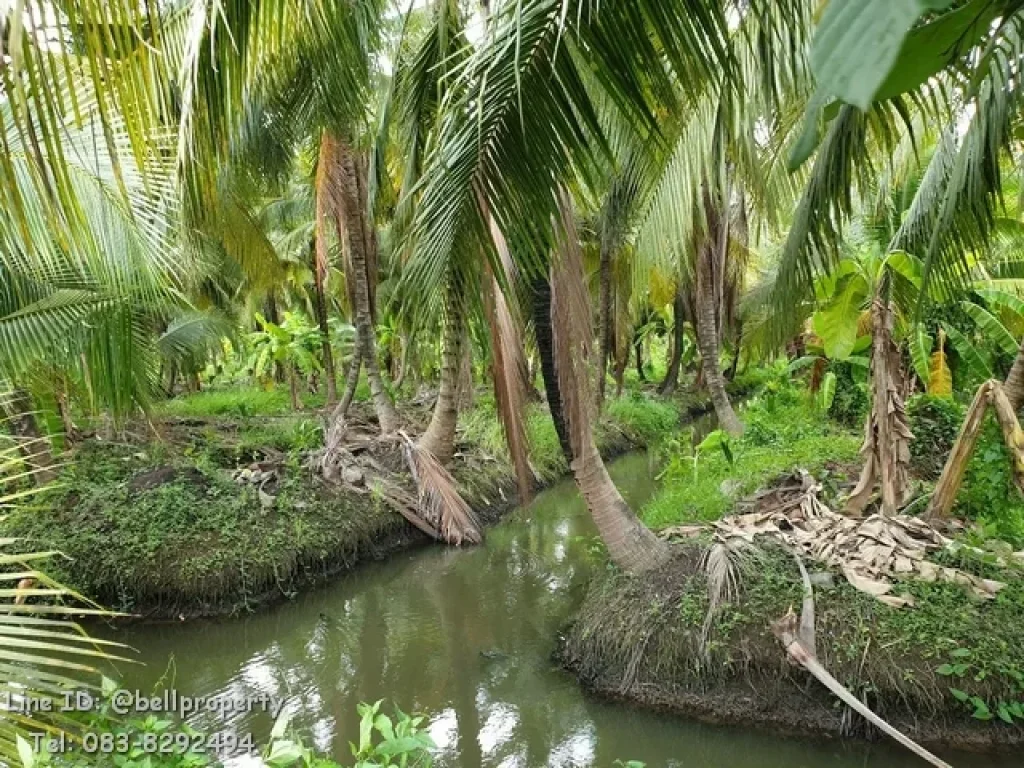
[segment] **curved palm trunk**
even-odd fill
[[[453,457],[458,413],[458,392],[463,343],[463,319],[460,301],[450,298],[445,313],[445,319],[441,369],[438,395],[430,424],[420,439],[420,445],[431,453],[442,463],[448,463]],[[453,285],[449,293],[454,297],[456,292]]]
[[[347,249],[356,333],[356,345],[366,370],[372,398],[382,433],[391,434],[401,426],[401,420],[383,383],[376,351],[376,339],[373,323],[373,281],[376,274],[376,240],[367,213],[367,205],[360,176],[362,166],[349,145],[344,141],[335,139],[338,184],[341,195],[339,234],[347,245]]]
[[[355,349],[346,376],[346,386],[342,397],[338,405],[332,415],[332,421],[343,419],[347,416],[348,411],[354,398],[362,368],[362,363],[361,356],[358,349]]]
[[[612,481],[595,444],[591,423],[593,403],[587,359],[593,340],[592,318],[573,210],[567,193],[561,191],[561,230],[551,286],[548,291],[538,291],[537,298],[550,300],[546,313],[552,334],[537,334],[542,356],[552,360],[552,385],[556,379],[565,429],[568,433],[570,464],[575,480],[614,563],[628,572],[641,572],[663,565],[670,557],[668,546],[640,521],[626,503]],[[539,315],[544,307],[534,310]],[[549,343],[552,349],[543,349]]]
[[[704,375],[704,381],[709,391],[720,426],[731,435],[740,435],[743,431],[743,427],[731,405],[725,387],[725,381],[720,369],[719,360],[719,340],[717,328],[717,312],[714,299],[714,283],[712,259],[712,246],[709,241],[699,250],[696,298],[697,341],[702,360],[702,368]]]

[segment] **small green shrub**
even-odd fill
[[[824,418],[807,393],[789,383],[771,381],[760,396],[750,399],[742,415],[747,430],[741,438],[728,440],[728,450],[702,450],[694,457],[694,440],[683,438],[667,441],[661,450],[666,462],[663,487],[642,512],[642,519],[655,530],[683,522],[715,520],[730,512],[737,499],[752,492],[782,474],[800,468],[820,475],[829,464],[847,462],[855,458],[861,441],[857,431],[843,429]]]
[[[639,393],[614,400],[608,404],[607,413],[614,421],[648,442],[652,442],[675,430],[679,426],[680,415],[676,407],[666,402],[653,399]]]
[[[846,362],[837,361],[831,364],[829,370],[836,375],[836,389],[829,411],[829,416],[836,421],[850,427],[859,427],[863,425],[869,406],[869,400],[867,391],[862,381],[864,373],[859,373],[855,366]]]
[[[1000,428],[991,413],[986,419],[957,498],[956,513],[977,522],[986,536],[1005,540],[1015,547],[1024,546],[1024,502],[1013,481],[1011,460],[1006,450]]]
[[[921,395],[910,399],[907,405],[907,411],[914,438],[911,442],[911,465],[914,472],[923,478],[933,480],[938,478],[957,437],[965,412],[964,407],[952,398]]]

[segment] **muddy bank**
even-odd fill
[[[559,660],[591,690],[608,697],[715,723],[764,727],[780,733],[846,738],[879,738],[861,718],[845,708],[816,680],[788,662],[769,625],[801,602],[801,586],[795,562],[782,551],[770,551],[740,578],[739,593],[708,622],[707,576],[699,545],[678,546],[676,559],[663,570],[640,578],[611,573],[595,581],[562,643]],[[816,588],[818,656],[827,669],[880,715],[918,741],[937,748],[999,750],[1024,744],[1024,726],[1006,709],[1024,698],[1020,672],[1024,667],[1024,652],[1016,638],[1024,611],[1024,584],[1012,581],[997,600],[982,604],[971,601],[959,585],[919,584],[907,587],[918,603],[915,609],[893,609],[855,590],[838,577]]]
[[[64,556],[53,561],[53,575],[102,605],[147,620],[173,620],[230,615],[255,610],[291,597],[367,561],[383,559],[403,549],[426,544],[430,540],[399,515],[374,491],[372,477],[358,483],[359,489],[326,483],[307,466],[308,450],[277,437],[294,432],[261,418],[256,427],[231,419],[187,419],[164,423],[162,443],[116,443],[92,440],[78,448],[58,487],[42,496],[36,506],[7,521],[8,531],[41,550],[59,550]],[[494,522],[518,504],[515,480],[508,461],[471,436],[460,442],[451,469],[462,493],[485,525]],[[600,450],[607,459],[644,446],[652,435],[620,419],[605,418],[598,430]],[[566,476],[564,463],[539,454],[536,461],[538,488]],[[389,469],[397,482],[413,487],[401,461]]]

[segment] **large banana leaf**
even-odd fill
[[[988,340],[996,345],[1007,355],[1015,356],[1019,348],[1018,342],[1002,322],[983,307],[970,301],[965,301],[960,304],[966,312],[986,336]]]
[[[994,377],[991,367],[979,351],[977,345],[968,340],[957,328],[948,323],[942,322],[942,326],[957,353],[975,375],[986,380]]]
[[[910,338],[910,351],[915,372],[919,380],[927,385],[930,379],[930,361],[933,344],[933,338],[919,324]]]
[[[860,273],[854,273],[845,277],[838,283],[835,295],[825,307],[814,314],[812,322],[815,332],[822,340],[826,355],[832,360],[843,360],[849,357],[854,351],[859,334],[859,322],[864,304],[868,297],[869,287]]]

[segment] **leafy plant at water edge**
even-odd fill
[[[362,703],[357,706],[360,717],[359,743],[350,745],[355,762],[354,768],[429,768],[433,764],[432,752],[437,747],[427,732],[421,726],[426,718],[407,715],[396,707],[394,718],[380,712],[382,700],[371,705]],[[269,743],[263,754],[263,761],[268,768],[341,768],[340,764],[319,758],[296,737],[288,735],[290,715],[287,711],[280,715],[274,726]]]

